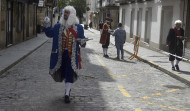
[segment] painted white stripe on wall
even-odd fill
[[[152,26],[151,35],[151,39],[150,40],[155,43],[159,43],[160,41],[160,33],[161,19],[161,10],[162,10],[161,6],[155,6],[157,7],[153,7],[152,10]]]
[[[141,34],[141,38],[143,38],[144,40],[145,36],[144,38],[145,34],[145,16],[146,8],[143,8],[142,13],[142,23]]]

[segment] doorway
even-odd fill
[[[13,19],[12,21],[13,15],[13,3],[11,1],[7,1],[7,19],[6,24],[7,22],[6,35],[6,46],[8,47],[12,45],[13,41],[13,21],[12,23]]]
[[[122,9],[122,25],[125,26],[125,9]]]
[[[29,6],[31,5],[28,4],[26,6],[25,4],[26,7],[25,8],[26,14],[25,12],[25,17],[23,17],[27,20],[25,22],[25,26],[26,34],[25,32],[26,36],[26,40],[30,39],[29,36],[29,28],[30,30],[29,25],[31,24],[29,24],[31,21],[29,10],[30,10]]]
[[[166,41],[169,30],[172,26],[173,11],[173,7],[171,6],[163,6],[162,9],[162,13],[161,24],[160,39],[160,49],[166,51],[169,49],[167,48],[166,47]]]
[[[130,30],[130,38],[133,38],[134,25],[134,19],[135,13],[134,15],[135,12],[133,8],[131,11],[131,17]]]
[[[190,14],[190,1],[189,0],[185,2],[187,5],[187,9],[186,22],[185,33],[185,37],[187,37],[187,38],[184,43],[184,54],[185,58],[186,58],[190,59],[190,18],[189,20]]]
[[[142,8],[139,8],[137,15],[138,15],[137,18],[137,36],[138,34],[141,38],[141,34],[142,22]]]

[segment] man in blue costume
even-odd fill
[[[66,6],[64,9],[64,13],[60,19],[59,23],[55,24],[55,26],[54,27],[50,27],[50,20],[47,16],[44,20],[44,23],[45,29],[44,29],[46,36],[54,38],[53,39],[52,50],[51,54],[50,63],[50,72],[49,70],[50,75],[54,74],[57,70],[61,70],[61,74],[62,78],[65,82],[65,103],[69,103],[70,101],[69,97],[72,83],[74,83],[77,78],[78,69],[81,69],[81,64],[80,49],[80,45],[82,45],[85,43],[84,38],[85,38],[84,33],[84,31],[82,25],[79,24],[79,21],[77,17],[76,16],[76,11],[74,7],[72,6]]]

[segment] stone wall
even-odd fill
[[[6,0],[1,0],[0,3],[0,39],[0,50],[5,48],[11,45],[14,45],[22,42],[28,39],[32,38],[36,36],[36,5],[32,4],[21,3],[17,2],[11,2],[12,6],[12,8],[10,11],[12,12],[12,16],[11,14],[10,19],[7,18],[7,5],[8,1]],[[12,42],[9,44],[7,44],[7,26],[8,20],[10,20],[12,25],[9,29],[13,30],[11,32],[11,34]],[[19,8],[20,6],[20,10]]]

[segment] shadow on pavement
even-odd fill
[[[183,74],[190,75],[190,72],[188,71],[183,71],[179,70],[181,71],[176,71]]]
[[[136,62],[133,62],[125,60],[126,59],[123,60],[110,57],[106,59],[110,59],[116,61],[123,62],[136,64]]]
[[[111,78],[109,74],[108,75],[108,70],[101,65],[92,50],[88,48],[83,48],[81,49],[82,61],[82,69],[83,70],[79,71],[79,77],[77,81],[73,84],[70,99],[71,97],[71,102],[70,104],[66,104],[65,105],[63,95],[64,97],[64,84],[61,85],[63,85],[62,94],[59,95],[61,96],[55,96],[50,102],[48,106],[51,106],[49,110],[52,111],[101,111],[106,110],[104,109],[110,110],[109,107],[106,106],[105,96],[113,96],[111,97],[114,98],[114,94],[110,93],[107,95],[106,95],[102,92],[106,92],[106,93],[110,92],[111,89],[114,89],[114,84],[115,80]],[[114,100],[112,98],[112,100],[113,102]],[[107,89],[112,88],[109,90]]]
[[[163,86],[171,89],[185,89],[187,88],[179,86],[173,85],[165,85]]]

